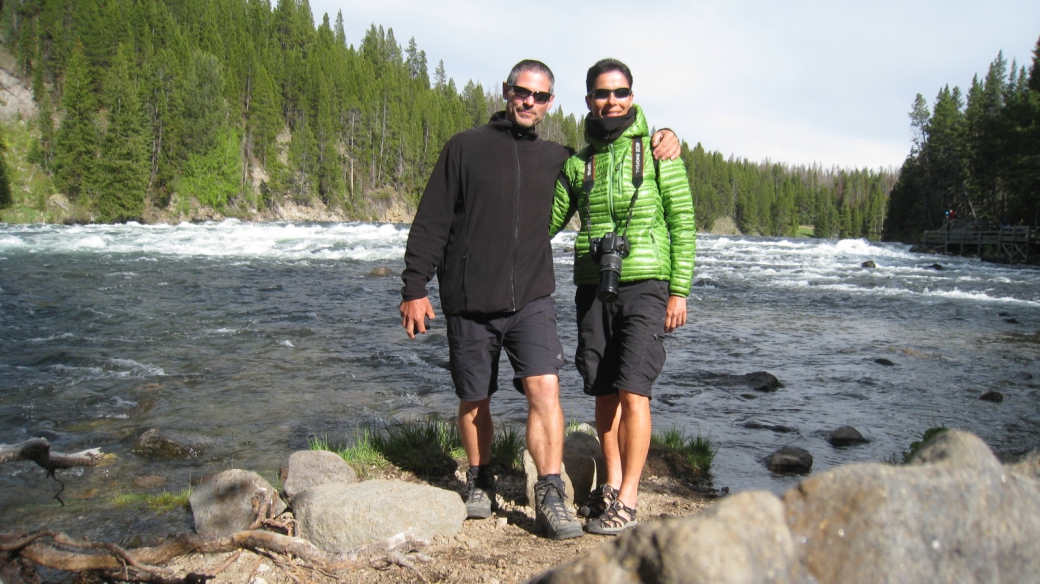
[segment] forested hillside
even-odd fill
[[[317,26],[307,0],[77,0],[7,0],[2,15],[4,46],[15,57],[14,72],[31,83],[38,116],[29,124],[17,180],[52,181],[45,187],[22,185],[15,190],[23,206],[43,208],[47,191],[63,193],[79,213],[71,220],[118,221],[152,217],[206,217],[193,211],[206,208],[224,216],[258,217],[257,212],[292,204],[330,209],[336,217],[370,219],[392,203],[413,209],[443,143],[455,132],[482,123],[503,104],[497,90],[469,82],[459,89],[441,61],[433,68],[413,38],[403,46],[390,30],[373,24],[356,46],[345,37],[342,13]],[[894,175],[885,171],[827,169],[752,162],[706,151],[699,145],[683,150],[697,204],[698,228],[709,229],[717,219],[730,218],[745,234],[798,235],[800,226],[815,226],[815,235],[880,238]],[[539,127],[542,136],[577,148],[583,146],[581,119],[557,109]]]
[[[974,78],[966,96],[956,87],[945,86],[939,92],[931,108],[921,94],[917,95],[909,115],[915,134],[911,151],[904,164],[890,201],[890,217],[885,230],[885,238],[906,241],[919,241],[923,231],[941,226],[949,209],[955,211],[960,218],[976,221],[980,227],[987,228],[998,224],[1037,226],[1040,222],[1040,43],[1038,39],[1030,71],[1012,61],[1009,67],[1001,52],[992,63],[983,79]]]

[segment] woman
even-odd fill
[[[665,362],[664,334],[686,324],[686,300],[692,280],[695,248],[695,228],[693,202],[682,160],[643,164],[650,142],[647,123],[641,109],[633,103],[632,75],[628,67],[615,59],[603,59],[589,69],[586,80],[587,92],[586,142],[590,145],[567,161],[557,189],[550,232],[555,235],[577,211],[582,222],[575,246],[574,276],[579,334],[575,362],[584,381],[584,393],[595,396],[596,425],[606,463],[606,480],[578,512],[590,518],[585,531],[612,536],[636,524],[638,486],[651,439],[650,391]]]

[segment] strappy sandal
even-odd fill
[[[619,492],[609,484],[603,484],[600,488],[596,489],[589,493],[589,497],[578,510],[578,515],[583,517],[592,518],[598,517],[604,513],[617,498]]]
[[[606,535],[616,535],[637,525],[636,516],[636,510],[625,506],[620,500],[615,499],[602,515],[586,524],[585,528],[587,532],[595,534]]]

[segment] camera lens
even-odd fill
[[[600,281],[597,291],[597,298],[601,301],[607,303],[612,303],[616,301],[618,297],[618,288],[622,263],[622,258],[614,252],[604,254],[600,262]]]

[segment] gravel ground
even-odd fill
[[[396,565],[385,569],[366,567],[330,576],[305,567],[243,551],[211,582],[215,584],[234,583],[271,584],[343,582],[347,583],[392,582],[438,582],[491,583],[523,582],[549,569],[578,557],[612,538],[593,535],[562,541],[551,541],[535,531],[534,511],[525,505],[523,476],[508,476],[499,478],[498,491],[500,509],[490,519],[465,521],[457,536],[437,538],[421,550],[431,561],[415,563],[415,570]],[[651,455],[641,487],[638,517],[641,523],[650,523],[659,518],[695,514],[711,503],[714,493],[710,485],[673,476],[674,463]],[[182,574],[191,571],[211,573],[229,561],[233,554],[183,556],[169,566]],[[460,476],[421,480],[409,474],[390,470],[380,473],[380,478],[391,478],[422,482],[461,492],[464,487]]]

